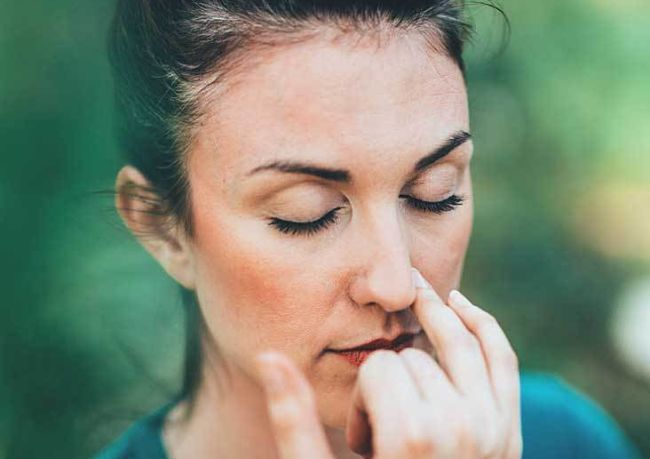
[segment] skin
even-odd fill
[[[196,127],[187,160],[195,233],[190,240],[177,227],[163,238],[140,238],[144,246],[179,283],[196,291],[213,346],[209,348],[196,408],[185,422],[181,416],[186,408],[181,403],[167,418],[163,436],[170,458],[239,458],[358,457],[369,444],[371,432],[397,432],[406,406],[419,411],[426,392],[432,415],[417,418],[430,427],[424,436],[440,447],[415,453],[408,447],[410,435],[374,435],[372,447],[380,449],[374,457],[477,457],[485,442],[494,442],[494,457],[517,457],[516,446],[518,413],[512,395],[503,412],[498,409],[483,341],[459,315],[440,316],[440,310],[454,311],[441,300],[458,288],[472,225],[471,139],[415,177],[412,173],[415,163],[457,132],[469,130],[466,87],[457,65],[444,54],[432,52],[418,35],[393,36],[379,46],[373,41],[340,42],[324,36],[268,50],[231,82],[228,90],[206,101],[204,115]],[[404,331],[419,333],[414,350],[376,352],[359,368],[325,349],[354,347],[380,337],[393,337]],[[451,432],[434,416],[489,408],[507,426],[487,439],[461,428]],[[250,171],[267,162],[291,160],[350,171],[351,183],[343,184],[308,175],[266,171],[250,175]],[[335,207],[342,207],[337,221],[311,236],[284,234],[268,224],[271,217],[295,221],[315,221]],[[146,205],[123,193],[117,195],[117,206],[126,224],[137,234],[156,218],[139,212]],[[402,196],[438,202],[454,194],[461,195],[465,202],[451,211],[438,214],[411,208]],[[126,165],[117,176],[117,190],[128,182],[146,186],[146,179],[134,168]],[[473,403],[453,406],[456,379],[468,383],[470,376],[475,383],[466,387]],[[502,387],[515,392],[516,366],[510,365]],[[498,353],[514,356],[504,337],[490,341]],[[418,289],[413,280],[413,266],[430,282],[431,287]],[[403,395],[394,397],[395,406],[378,407],[386,390]],[[285,391],[282,397],[268,385],[275,373]],[[465,355],[450,351],[458,341],[467,343]],[[497,324],[484,328],[491,337],[502,334]],[[443,329],[459,331],[457,341],[447,339]],[[419,393],[414,380],[436,390]],[[395,438],[392,444],[375,444],[378,438]],[[435,369],[440,377],[437,383],[429,381]],[[457,446],[439,446],[462,437]],[[309,454],[295,440],[309,443]],[[271,348],[279,353],[256,357]]]

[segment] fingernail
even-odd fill
[[[279,366],[276,359],[273,354],[266,352],[257,356],[257,365],[265,388],[270,396],[276,397],[283,394],[286,386],[282,369]]]
[[[452,290],[449,295],[449,300],[455,304],[461,307],[467,307],[472,305],[472,303],[461,293],[457,290]]]
[[[412,275],[413,283],[416,288],[422,288],[424,289],[431,288],[431,286],[416,268],[412,267],[411,270]]]

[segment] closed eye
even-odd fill
[[[434,202],[421,200],[408,195],[400,195],[400,197],[405,199],[408,205],[418,210],[439,214],[450,211],[461,205],[464,201],[464,197],[454,194],[443,200]]]
[[[338,211],[343,207],[336,207],[328,212],[320,218],[316,220],[308,222],[296,222],[275,218],[271,218],[269,224],[274,227],[279,231],[285,234],[298,235],[311,235],[323,229],[336,222],[338,218]]]
[[[339,217],[339,212],[342,207],[336,207],[325,214],[317,220],[306,222],[297,222],[285,220],[273,217],[269,221],[269,225],[273,227],[281,233],[298,236],[310,236],[323,230],[335,223]],[[400,198],[404,198],[409,206],[419,211],[440,214],[451,211],[464,203],[464,197],[457,195],[452,195],[443,200],[434,202],[421,200],[408,195],[400,195]]]

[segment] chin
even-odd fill
[[[352,391],[350,390],[349,394],[338,396],[330,393],[328,397],[317,400],[317,407],[320,420],[325,426],[334,429],[345,429],[348,415],[348,410],[352,401]]]

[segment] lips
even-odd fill
[[[340,350],[343,351],[356,351],[367,350],[388,349],[392,349],[401,345],[414,337],[414,334],[410,333],[404,333],[392,340],[382,338],[378,339],[372,341],[356,347]]]
[[[384,339],[378,339],[354,348],[339,350],[332,350],[331,352],[342,357],[355,366],[358,367],[367,359],[372,352],[382,349],[398,352],[408,347],[412,347],[415,336],[414,334],[405,333],[392,340]]]

